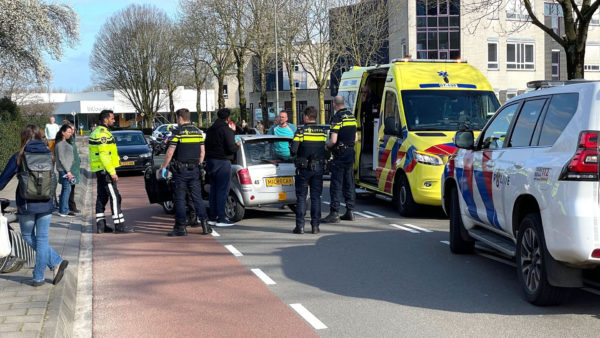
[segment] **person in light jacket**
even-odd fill
[[[16,195],[17,214],[23,239],[36,251],[36,260],[33,272],[33,280],[32,285],[36,287],[44,285],[45,282],[44,277],[46,266],[54,272],[53,284],[57,284],[62,278],[69,262],[65,260],[54,250],[49,246],[49,230],[52,213],[54,209],[54,198],[52,197],[46,201],[28,201],[22,198],[19,186],[17,186]],[[35,153],[49,153],[51,152],[42,140],[42,134],[39,128],[34,125],[28,125],[21,131],[21,148],[9,160],[4,170],[0,175],[0,190],[4,189],[6,186],[20,169],[24,152]]]
[[[58,213],[60,217],[74,216],[75,214],[69,210],[68,202],[71,191],[71,183],[74,177],[71,171],[74,159],[73,152],[73,147],[68,140],[72,137],[74,131],[70,124],[63,124],[56,135],[55,152],[57,170],[59,174],[59,181],[62,186],[59,202],[59,209]]]

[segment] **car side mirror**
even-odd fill
[[[457,131],[454,137],[454,141],[455,145],[459,148],[466,149],[473,149],[474,147],[474,135],[473,131],[469,130],[470,131]]]

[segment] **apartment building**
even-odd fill
[[[565,50],[540,29],[527,21],[529,17],[520,0],[505,0],[496,8],[483,8],[478,12],[467,13],[470,2],[455,0],[389,0],[399,9],[390,14],[390,59],[408,57],[418,59],[463,59],[475,66],[487,77],[502,102],[527,90],[526,83],[535,80],[563,80],[567,79]],[[589,29],[586,51],[585,70],[585,78],[591,80],[600,80],[600,15],[596,14]],[[559,34],[564,33],[562,12],[559,5],[552,1],[539,1],[532,1],[536,15]],[[487,16],[479,20],[485,12],[490,12]]]

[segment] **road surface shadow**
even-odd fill
[[[403,305],[454,312],[502,314],[507,315],[578,314],[600,315],[599,297],[576,289],[567,303],[558,307],[537,307],[528,303],[522,298],[516,275],[515,268],[477,255],[454,255],[450,253],[448,246],[439,242],[447,239],[447,233],[439,232],[417,235],[402,231],[380,231],[376,232],[348,233],[324,236],[314,244],[283,248],[280,252],[283,271],[288,278],[335,294],[352,297],[379,300]]]

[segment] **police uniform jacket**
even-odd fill
[[[296,156],[297,159],[306,159],[310,161],[326,161],[328,153],[324,149],[327,139],[327,133],[324,127],[313,124],[307,124],[298,127],[293,139],[291,150],[291,153]]]
[[[89,138],[89,155],[91,171],[94,172],[105,170],[111,175],[116,175],[116,168],[120,166],[119,161],[119,157],[115,140],[113,136],[106,126],[100,125],[92,132]]]
[[[351,112],[345,108],[336,112],[331,121],[331,133],[338,133],[337,142],[333,149],[334,159],[338,157],[345,157],[343,156],[352,153],[346,150],[355,148],[354,146],[357,128],[357,123],[355,118]]]
[[[189,123],[181,126],[173,131],[173,138],[169,141],[169,146],[174,145],[176,146],[175,152],[173,156],[174,160],[181,163],[194,163],[198,164],[201,153],[201,147],[204,143],[204,138],[201,130]]]

